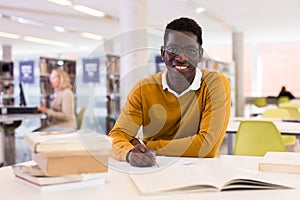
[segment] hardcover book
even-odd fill
[[[300,173],[300,153],[298,152],[267,152],[263,158],[261,160],[259,164],[259,169],[260,171],[269,172],[291,173]]]
[[[44,156],[41,152],[36,154],[32,154],[32,159],[37,162],[39,167],[44,174],[48,176],[57,176],[75,174],[87,173],[91,173],[108,172],[108,154],[89,155],[87,152],[86,155],[74,155],[66,153],[67,154],[53,155],[48,155]]]
[[[37,165],[33,161],[31,164],[27,164],[17,165],[12,166],[13,172],[17,180],[18,180],[42,192],[60,191],[65,190],[88,187],[99,185],[105,184],[105,178],[107,177],[107,173],[93,173],[81,174],[61,176],[57,176],[51,177],[44,175]]]
[[[84,151],[100,152],[107,153],[111,148],[111,143],[109,137],[106,135],[95,132],[91,130],[80,130],[78,131],[64,131],[42,132],[30,132],[24,134],[24,139],[30,148],[34,153],[42,153],[46,154],[55,153],[59,153],[59,152],[63,153],[76,151],[77,152]]]

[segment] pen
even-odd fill
[[[148,147],[146,145],[141,138],[137,137],[137,138],[140,143],[141,144],[146,147]],[[160,166],[158,164],[155,159],[155,166],[158,167]]]

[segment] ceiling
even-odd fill
[[[40,54],[45,54],[54,53],[58,55],[65,53],[87,52],[93,50],[101,41],[84,38],[79,34],[85,32],[104,35],[104,40],[122,32],[119,24],[120,2],[125,0],[72,0],[72,4],[80,4],[104,11],[108,15],[103,18],[95,17],[77,12],[70,7],[65,7],[51,3],[46,0],[1,0],[0,5],[0,13],[2,16],[0,19],[0,32],[7,32],[21,35],[20,39],[9,39],[0,37],[0,41],[1,45],[11,45],[13,55]],[[147,0],[148,12],[147,19],[148,23],[147,27],[155,27],[164,28],[167,22],[180,16],[188,16],[193,18],[200,23],[203,28],[204,45],[225,44],[230,44],[233,31],[243,32],[245,42],[253,43],[280,42],[300,42],[300,0]],[[23,40],[24,36],[29,36],[42,38],[71,44],[69,48],[63,47],[49,46],[25,41]],[[40,22],[40,26],[27,25],[16,22],[9,18],[13,16],[20,17]],[[195,10],[198,6],[203,6],[207,11],[198,15]],[[65,32],[58,32],[53,29],[53,26],[61,26],[65,28]]]

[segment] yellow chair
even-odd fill
[[[254,99],[254,102],[255,106],[259,107],[263,107],[267,106],[267,102],[265,97],[258,97]]]
[[[279,105],[283,103],[289,102],[290,101],[289,97],[285,96],[280,96],[282,97],[279,97],[277,101],[277,105]]]
[[[267,118],[300,118],[300,114],[299,111],[295,110],[293,109],[295,108],[275,108],[273,109],[268,109],[263,112],[262,117]],[[285,146],[294,145],[296,144],[296,140],[297,140],[296,136],[291,136],[281,135],[282,139]],[[297,113],[298,111],[299,117],[296,117]]]
[[[83,118],[86,110],[86,107],[82,107],[80,111],[77,115],[77,130],[80,130],[82,127]]]
[[[297,103],[293,103],[289,101],[290,102],[284,102],[279,104],[280,107],[287,108],[295,108],[299,109],[300,107],[300,105]]]
[[[271,121],[253,120],[245,120],[240,123],[237,133],[234,147],[233,152],[234,155],[260,156],[264,156],[266,152],[271,151],[276,151],[285,152],[286,149],[281,138],[281,134],[275,125]]]
[[[292,118],[300,118],[300,113],[298,108],[294,107],[280,107],[279,109],[287,110],[289,114],[289,117]]]

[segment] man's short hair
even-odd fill
[[[190,18],[185,17],[181,17],[181,18],[176,19],[167,24],[164,36],[164,44],[166,44],[168,34],[172,31],[185,31],[194,33],[197,37],[197,41],[199,44],[201,46],[203,42],[202,39],[202,29],[198,24],[197,22]]]

